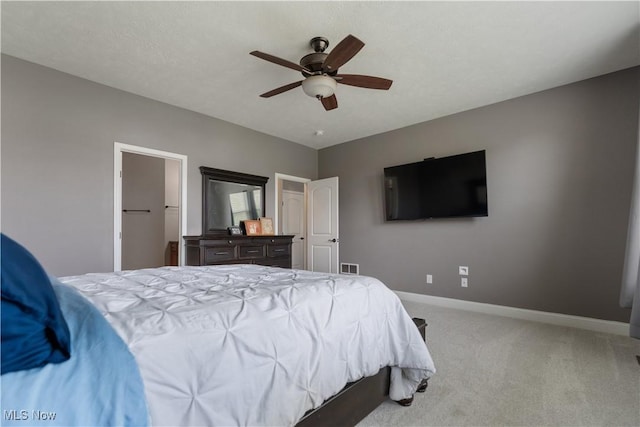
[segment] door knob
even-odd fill
[[[304,237],[300,237],[300,240],[304,240],[305,238]]]
[[[339,241],[338,239],[334,238],[328,241],[335,243]]]

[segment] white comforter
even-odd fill
[[[74,286],[97,306],[129,346],[139,365],[143,379],[153,425],[193,426],[268,425],[294,425],[309,409],[317,407],[351,381],[377,373],[382,366],[394,366],[390,395],[395,400],[410,397],[422,379],[432,375],[436,371],[424,341],[396,295],[376,279],[363,276],[334,275],[251,265],[229,265],[206,267],[170,267],[60,278],[61,282]]]

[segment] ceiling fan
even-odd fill
[[[327,112],[338,107],[335,91],[338,83],[364,88],[384,90],[389,90],[393,80],[372,76],[349,74],[338,74],[338,69],[350,60],[364,47],[364,43],[352,35],[348,35],[329,53],[324,53],[329,44],[328,39],[323,37],[315,37],[310,40],[310,44],[314,52],[302,57],[299,64],[258,51],[253,51],[249,54],[270,62],[301,72],[306,79],[285,85],[262,94],[260,96],[266,98],[282,93],[300,86],[306,94],[319,99]]]

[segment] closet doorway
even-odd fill
[[[292,269],[306,269],[306,217],[307,213],[306,196],[306,183],[310,181],[309,179],[296,177],[277,173],[275,175],[277,193],[275,222],[276,228],[276,234],[293,235],[292,246]]]
[[[114,271],[137,269],[184,264],[181,237],[186,227],[186,156],[147,148],[115,143],[114,174]]]

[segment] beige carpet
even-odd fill
[[[581,330],[413,303],[404,303],[410,315],[427,319],[427,340],[437,371],[425,393],[417,395],[412,407],[402,407],[390,401],[384,403],[360,423],[359,427],[372,426],[640,426],[640,365],[636,359],[640,352],[640,341],[627,337]]]

